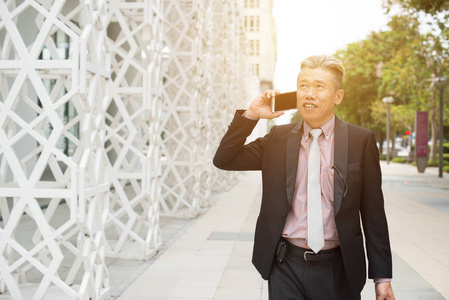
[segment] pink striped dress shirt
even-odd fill
[[[303,133],[300,146],[298,165],[295,189],[292,203],[292,207],[287,217],[282,236],[294,245],[304,248],[309,248],[307,244],[307,174],[309,149],[313,138],[310,135],[311,126],[303,121]],[[332,167],[334,164],[334,139],[335,115],[333,118],[321,126],[323,133],[319,138],[320,154],[320,161],[321,193],[323,216],[324,234],[325,244],[323,249],[330,249],[339,245],[339,239],[334,217],[334,171]]]

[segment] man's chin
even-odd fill
[[[301,113],[302,118],[303,116],[304,121],[308,123],[309,124],[311,124],[317,122],[318,118],[310,113]]]

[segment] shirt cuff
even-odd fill
[[[391,278],[375,278],[374,277],[373,282],[376,283],[391,282]]]
[[[251,120],[257,121],[260,119],[253,118],[246,115],[246,113],[245,111],[242,115],[243,117]]]

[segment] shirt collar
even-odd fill
[[[329,139],[335,128],[335,114],[330,120],[323,124],[320,128],[322,129],[323,133],[324,136],[326,140],[330,140]],[[303,130],[304,135],[303,136],[307,139],[311,138],[310,137],[310,130],[312,130],[312,128],[308,123],[304,121],[303,128],[304,132]]]

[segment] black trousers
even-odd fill
[[[269,300],[360,300],[360,295],[353,294],[350,288],[345,272],[342,258],[340,252],[331,259],[316,261],[305,261],[304,257],[287,250],[284,260],[280,264],[276,259],[273,264],[268,284],[269,288]],[[298,249],[302,249],[291,244],[288,244],[288,248],[296,247]]]

